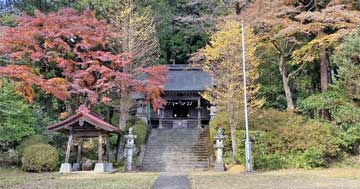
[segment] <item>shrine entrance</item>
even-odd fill
[[[162,128],[166,129],[175,128],[200,128],[205,127],[209,124],[210,118],[210,111],[209,111],[211,104],[201,96],[201,91],[205,90],[212,85],[212,79],[210,75],[196,67],[190,67],[187,65],[169,65],[167,75],[166,82],[164,88],[164,92],[161,96],[168,102],[155,111],[149,112],[148,119],[153,128]]]

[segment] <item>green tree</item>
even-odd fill
[[[344,151],[348,151],[355,152],[356,148],[360,141],[360,105],[359,101],[360,97],[360,57],[360,29],[358,29],[346,37],[337,49],[331,59],[333,60],[334,67],[338,67],[338,73],[336,79],[327,92],[323,93],[314,94],[301,102],[301,108],[304,113],[314,117],[318,116],[317,112],[320,110],[327,110],[330,114],[331,119],[339,128],[337,135],[340,144]]]
[[[342,91],[344,91],[346,95],[355,102],[359,102],[360,98],[360,27],[358,29],[345,38],[336,52],[333,57],[334,62],[338,67],[338,84]]]
[[[21,141],[25,137],[34,134],[35,132],[34,126],[36,122],[36,117],[30,105],[27,104],[21,95],[16,94],[16,89],[13,83],[6,80],[2,79],[0,85],[0,147],[10,147]]]
[[[188,63],[189,55],[204,47],[209,40],[209,33],[212,32],[215,27],[216,17],[227,13],[222,1],[216,0],[178,0],[172,1],[160,0],[156,0],[145,2],[142,4],[150,5],[156,14],[157,34],[160,44],[160,63],[165,64],[181,64]]]

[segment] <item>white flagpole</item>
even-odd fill
[[[245,55],[245,44],[244,39],[245,37],[244,32],[245,34],[243,20],[241,24],[242,30],[242,58],[243,76],[243,81],[244,99],[244,107],[245,121],[246,137],[245,144],[246,162],[246,168],[247,172],[251,172],[252,171],[251,152],[251,143],[249,134],[248,117],[247,99],[246,78],[246,65],[245,60],[246,62]]]

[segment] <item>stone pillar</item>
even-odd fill
[[[72,170],[71,164],[69,162],[70,157],[71,149],[72,144],[73,136],[72,130],[70,130],[68,138],[67,147],[65,157],[65,163],[62,163],[61,165],[60,172],[63,173],[71,172]]]
[[[198,128],[201,128],[201,100],[202,99],[198,98],[198,104],[197,109],[198,113],[197,120],[198,118],[197,122],[198,120],[198,125],[197,123]]]
[[[133,152],[134,152],[135,145],[134,140],[135,140],[137,136],[133,134],[133,130],[132,126],[129,130],[129,131],[128,135],[125,135],[125,137],[127,140],[127,145],[126,143],[127,151],[127,160],[125,168],[125,171],[132,171]]]
[[[216,150],[216,160],[214,169],[217,171],[225,171],[225,166],[222,157],[223,156],[224,140],[225,136],[224,138],[223,132],[221,128],[218,128],[216,136],[215,135],[216,142],[215,146],[214,146]]]

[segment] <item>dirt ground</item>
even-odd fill
[[[309,170],[293,169],[263,172],[255,172],[251,174],[242,173],[216,172],[195,172],[187,174],[193,189],[223,189],[232,188],[236,189],[247,188],[262,189],[260,188],[272,189],[308,189],[312,188],[321,189],[337,188],[342,189],[355,189],[360,188],[360,169],[356,168],[332,168],[328,169],[321,169]],[[120,173],[110,174],[78,173],[65,174],[55,173],[26,173],[16,169],[0,169],[0,188],[23,189],[30,189],[35,188],[40,189],[57,188],[61,189],[104,188],[110,189],[114,188],[118,189],[125,188],[150,188],[160,173]]]

